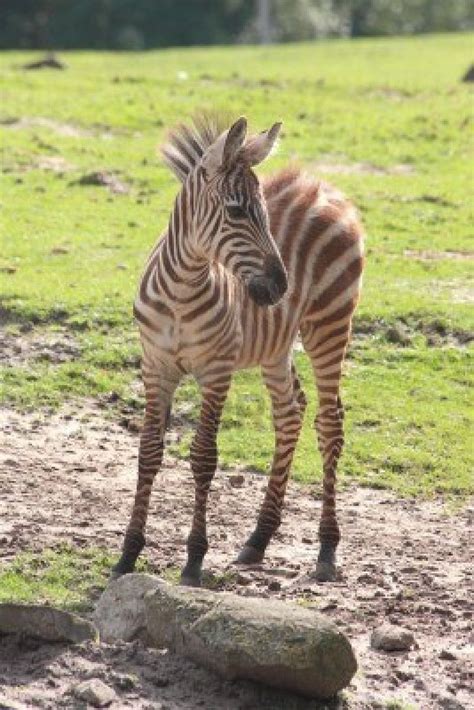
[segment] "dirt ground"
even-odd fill
[[[340,523],[343,535],[339,558],[342,573],[337,583],[319,584],[310,577],[315,565],[319,511],[319,488],[290,484],[283,522],[263,564],[251,570],[237,568],[232,562],[254,524],[266,479],[247,471],[219,472],[214,482],[209,510],[210,549],[205,567],[223,587],[244,595],[280,598],[310,605],[331,619],[348,634],[356,651],[360,668],[347,692],[330,706],[358,710],[368,708],[418,707],[423,710],[471,708],[469,693],[469,666],[473,659],[472,603],[474,597],[471,537],[473,507],[454,512],[440,500],[425,502],[398,499],[386,491],[349,487],[339,494]],[[9,410],[0,410],[0,425],[4,438],[0,460],[0,562],[3,566],[21,550],[38,551],[65,541],[78,546],[102,546],[118,554],[135,484],[138,437],[106,417],[98,405],[65,408],[56,414],[21,415]],[[132,644],[63,646],[5,637],[0,644],[0,708],[29,708],[84,707],[73,695],[73,686],[86,678],[100,678],[116,690],[118,699],[114,706],[168,710],[189,709],[317,708],[324,706],[242,682],[225,682],[167,652]],[[146,554],[157,574],[183,563],[192,506],[192,479],[187,465],[168,458],[155,485],[149,521]],[[411,651],[391,654],[370,649],[370,632],[385,620],[413,630],[417,646]]]

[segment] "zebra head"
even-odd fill
[[[287,290],[287,275],[277,246],[271,234],[266,205],[258,179],[252,169],[269,155],[277,139],[282,124],[276,123],[268,130],[246,140],[247,120],[241,117],[227,130],[213,117],[196,117],[193,126],[181,125],[171,132],[162,150],[165,161],[184,185],[178,199],[181,206],[180,221],[185,220],[184,230],[187,234],[188,249],[198,260],[221,264],[246,284],[251,298],[260,305],[276,304]]]
[[[221,264],[247,285],[250,297],[259,305],[272,305],[277,303],[287,291],[287,275],[277,246],[270,231],[268,215],[264,197],[257,177],[252,169],[269,155],[277,139],[282,123],[276,123],[268,130],[246,141],[247,121],[243,116],[216,139],[203,154],[197,171],[202,177],[194,222],[194,234],[198,251],[212,262],[217,262]]]

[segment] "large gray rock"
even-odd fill
[[[229,679],[251,679],[310,697],[326,699],[332,697],[349,683],[357,668],[357,663],[349,641],[332,623],[314,611],[281,601],[243,597],[228,593],[220,593],[172,586],[163,583],[145,596],[147,630],[151,640],[158,646],[164,647],[181,654]]]
[[[72,613],[47,606],[5,603],[0,605],[0,633],[20,633],[40,638],[46,641],[55,642],[65,641],[75,643],[80,643],[87,640],[98,640],[98,631],[92,623]]]
[[[111,643],[121,640],[129,641],[139,638],[147,641],[144,597],[147,592],[154,589],[163,582],[160,579],[146,574],[127,574],[109,583],[99,600],[94,613],[94,621],[99,631],[101,640]]]

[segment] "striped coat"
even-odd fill
[[[343,444],[343,410],[339,392],[342,365],[350,334],[352,317],[359,295],[363,265],[363,232],[354,207],[339,191],[295,168],[285,169],[260,183],[251,168],[270,154],[281,124],[247,140],[245,119],[240,119],[226,132],[211,121],[202,120],[193,127],[180,126],[163,149],[165,160],[183,183],[166,231],[151,254],[142,277],[134,307],[143,345],[143,373],[147,402],[144,430],[141,440],[137,494],[120,561],[115,569],[117,575],[131,570],[144,543],[144,531],[151,486],[162,459],[164,427],[175,388],[185,373],[193,373],[199,382],[203,397],[201,417],[191,449],[191,463],[196,485],[196,503],[188,546],[188,561],[182,576],[183,583],[198,584],[203,557],[207,549],[206,508],[210,485],[217,463],[216,434],[233,371],[259,365],[271,396],[276,444],[268,488],[254,531],[238,557],[242,564],[260,561],[271,538],[280,523],[282,503],[306,402],[292,359],[292,349],[298,335],[311,361],[319,397],[319,411],[315,422],[323,464],[323,502],[319,532],[320,548],[315,574],[322,580],[335,578],[335,552],[339,537],[335,505],[336,466]]]

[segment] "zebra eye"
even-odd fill
[[[233,219],[241,219],[246,217],[246,214],[243,208],[238,205],[228,205],[227,208],[228,213],[230,218]]]

